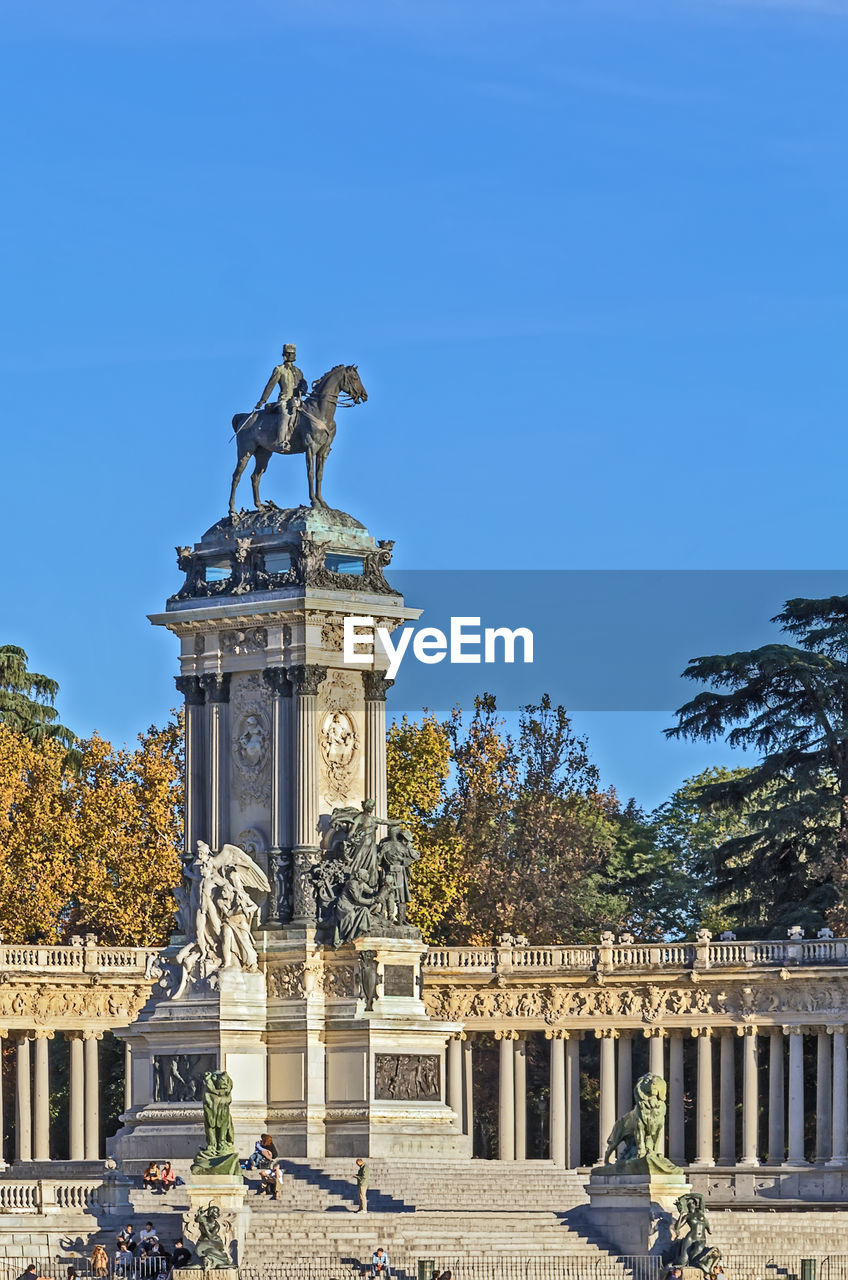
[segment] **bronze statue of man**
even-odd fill
[[[275,366],[255,409],[262,409],[275,388],[278,387],[277,399],[273,407],[280,416],[279,429],[276,444],[277,450],[285,450],[290,438],[301,402],[301,397],[308,392],[308,385],[301,370],[295,365],[296,349],[295,344],[285,344],[283,348],[283,364]]]

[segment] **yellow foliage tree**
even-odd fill
[[[0,933],[9,940],[63,940],[76,933],[94,933],[105,944],[154,945],[165,943],[172,928],[172,888],[178,881],[182,815],[182,729],[174,719],[163,729],[152,728],[140,738],[136,750],[116,749],[97,735],[80,743],[75,770],[68,770],[65,750],[49,740],[34,746],[24,735],[0,724]]]
[[[420,857],[411,870],[411,901],[408,913],[409,921],[419,927],[426,941],[442,940],[465,893],[461,843],[451,821],[442,813],[451,766],[451,743],[447,726],[430,713],[419,722],[409,721],[406,717],[390,726],[387,736],[388,815],[402,821],[411,833]]]
[[[61,744],[46,739],[37,745],[24,734],[0,723],[0,932],[5,940],[15,942],[39,939],[49,943],[59,940],[73,880],[73,867],[68,838],[73,823],[68,811],[66,791],[66,751]]]

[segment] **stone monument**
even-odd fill
[[[176,548],[185,580],[152,622],[169,630],[181,641],[178,687],[185,700],[186,800],[183,882],[176,894],[176,932],[160,958],[161,979],[148,1006],[125,1034],[131,1057],[131,1102],[111,1149],[132,1168],[158,1156],[193,1157],[201,1142],[203,1081],[216,1071],[232,1079],[232,1122],[235,1151],[248,1155],[259,1132],[272,1132],[281,1154],[307,1156],[405,1153],[466,1156],[470,1141],[445,1099],[446,1044],[459,1025],[429,1018],[422,1002],[421,966],[427,948],[406,918],[410,870],[418,856],[409,833],[387,812],[385,739],[388,657],[379,649],[353,664],[344,661],[343,628],[347,616],[390,631],[421,612],[408,607],[386,577],[394,543],[376,540],[355,517],[326,505],[321,495],[321,472],[335,434],[334,410],[344,395],[352,405],[368,399],[355,366],[337,365],[304,396],[305,382],[288,347],[254,411],[234,417],[239,459],[233,494],[247,456],[255,457],[254,510],[230,510],[193,545]],[[312,505],[283,509],[259,498],[258,481],[272,453],[305,452]],[[283,408],[264,407],[275,385]]]
[[[634,1087],[634,1107],[616,1121],[607,1141],[604,1163],[592,1170],[588,1187],[593,1221],[612,1246],[624,1255],[658,1254],[666,1258],[672,1250],[672,1210],[678,1207],[679,1199],[692,1191],[683,1171],[662,1153],[665,1120],[667,1086],[662,1077],[650,1072],[639,1078]]]

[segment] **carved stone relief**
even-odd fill
[[[256,672],[246,676],[233,676],[231,695],[232,733],[232,755],[235,768],[235,783],[238,797],[243,809],[253,801],[266,806],[270,804],[271,743],[271,728],[268,710],[268,688]]]
[[[440,1101],[440,1056],[433,1054],[375,1054],[375,1098],[379,1100]]]
[[[356,673],[331,671],[324,683],[319,700],[319,749],[323,796],[331,806],[341,805],[350,801],[358,768],[361,746],[359,729],[353,711],[359,684]]]
[[[264,650],[267,646],[267,631],[265,627],[258,626],[241,629],[236,629],[219,632],[219,640],[221,651],[226,654],[237,655],[253,653]]]
[[[216,1070],[217,1062],[214,1054],[188,1054],[160,1055],[156,1054],[153,1060],[154,1091],[153,1096],[155,1102],[184,1102],[197,1101],[202,1098],[204,1072]]]

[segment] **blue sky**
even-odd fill
[[[557,0],[286,4],[280,1],[4,3],[4,9],[3,374],[6,544],[2,636],[27,648],[34,666],[60,678],[62,716],[78,730],[126,740],[172,705],[176,644],[145,621],[178,585],[173,545],[192,541],[223,513],[233,460],[229,417],[255,402],[283,341],[295,340],[308,378],[341,361],[358,361],[370,403],[344,414],[326,474],[326,496],[395,544],[400,568],[841,569],[844,540],[848,174],[845,161],[848,4],[843,0]],[[651,805],[722,750],[664,744],[661,713],[579,713],[608,781]],[[273,460],[266,494],[289,506],[305,495],[301,459]]]

